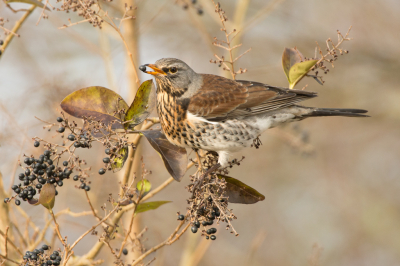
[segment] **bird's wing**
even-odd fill
[[[193,114],[207,119],[212,121],[216,121],[233,118],[243,117],[267,112],[289,106],[297,102],[310,98],[315,97],[317,93],[274,87],[260,83],[240,80],[236,81],[213,75],[203,74],[203,86],[191,98],[188,107],[188,111]]]

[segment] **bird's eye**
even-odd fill
[[[176,73],[177,72],[177,68],[175,67],[171,67],[169,70],[170,73]]]

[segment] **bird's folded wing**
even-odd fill
[[[193,114],[207,119],[213,121],[243,117],[258,114],[275,110],[289,106],[297,102],[317,96],[316,93],[275,87],[260,83],[247,81],[236,81],[213,75],[203,74],[203,86],[192,96],[188,107],[188,111]]]

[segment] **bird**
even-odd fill
[[[308,107],[296,104],[299,102],[316,97],[317,93],[308,91],[291,89],[273,86],[257,82],[242,80],[233,80],[217,75],[197,73],[183,61],[175,58],[163,58],[158,60],[153,64],[140,65],[139,70],[154,76],[156,83],[156,104],[162,130],[169,141],[178,146],[198,150],[213,151],[218,153],[218,167],[225,167],[229,165],[230,155],[252,145],[254,141],[266,130],[288,122],[299,121],[309,117],[330,116],[361,117],[368,117],[367,110],[357,109],[325,108]]]

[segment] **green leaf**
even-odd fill
[[[127,159],[129,152],[128,146],[126,146],[118,150],[117,151],[116,153],[111,155],[110,157],[111,163],[112,161],[111,166],[113,170],[113,172],[116,172],[122,169],[123,166]]]
[[[253,188],[238,180],[234,178],[227,176],[222,175],[218,175],[218,178],[222,179],[223,177],[227,183],[226,190],[226,194],[228,197],[228,202],[232,203],[251,204],[261,201],[265,199],[265,196],[263,195]]]
[[[112,124],[112,128],[115,129],[119,128],[123,129],[122,121],[124,121],[125,116],[124,114],[128,107],[127,103],[115,92],[106,88],[98,86],[92,86],[94,87],[89,87],[78,90],[68,95],[60,104],[62,109],[69,114],[77,118],[92,117],[96,120],[100,120],[107,125]],[[116,113],[122,111],[122,113]]]
[[[187,168],[187,156],[186,149],[175,145],[169,142],[168,140],[162,132],[158,130],[148,130],[139,132],[145,136],[151,145],[159,154],[163,161],[166,168],[171,175],[175,180],[179,182],[186,172]]]
[[[136,213],[146,212],[147,211],[156,209],[162,205],[163,205],[172,201],[155,201],[153,202],[147,202],[138,204],[138,205],[135,212]]]
[[[34,5],[38,7],[43,8],[44,6],[45,5],[41,2],[36,0],[8,0],[5,2],[9,3],[13,2],[20,3],[25,3]],[[47,7],[46,5],[46,10],[52,11]]]
[[[139,191],[142,191],[142,194],[147,193],[151,190],[152,185],[151,185],[150,181],[146,180],[148,179],[143,179],[138,182],[136,186]],[[143,188],[143,192],[142,190]]]
[[[152,80],[147,80],[142,83],[137,92],[135,98],[125,115],[125,122],[130,121],[124,124],[125,129],[132,128],[137,125],[143,122],[149,115],[155,106],[155,92],[154,85]]]
[[[52,184],[48,183],[44,185],[43,184],[39,197],[39,203],[45,207],[46,208],[50,210],[54,207],[55,201],[55,192],[56,194],[55,186]]]
[[[291,89],[293,89],[296,84],[303,78],[318,61],[319,60],[310,60],[298,63],[297,63],[290,68],[289,73],[290,86],[288,87]]]
[[[297,48],[285,48],[282,57],[282,64],[284,72],[288,80],[290,89],[293,89],[296,84],[304,77],[315,64],[319,60],[308,60],[304,62],[305,58]]]

